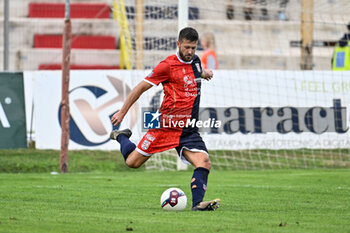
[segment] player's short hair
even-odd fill
[[[350,31],[350,21],[347,25],[348,30]]]
[[[185,27],[187,28],[184,28],[180,31],[178,41],[180,42],[184,39],[185,39],[191,42],[196,41],[198,41],[199,37],[198,33],[195,29],[190,27]]]

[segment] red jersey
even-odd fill
[[[183,61],[175,54],[168,57],[157,65],[151,73],[145,79],[145,81],[154,85],[158,85],[162,82],[164,93],[164,98],[160,109],[161,117],[161,127],[167,127],[178,128],[173,124],[169,124],[169,122],[185,121],[188,119],[198,119],[200,97],[201,79],[201,73],[202,69],[199,57],[195,55],[192,61],[188,62]]]
[[[161,129],[149,129],[137,146],[136,150],[145,156],[150,156],[151,154],[175,148],[182,159],[185,160],[181,151],[185,148],[188,150],[207,153],[205,144],[200,136],[196,126],[182,127],[178,125],[169,124],[169,122],[184,122],[198,119],[199,109],[201,82],[201,73],[202,69],[199,57],[195,55],[192,61],[188,62],[182,61],[177,54],[168,57],[157,65],[151,73],[144,80],[153,85],[158,85],[162,82],[164,93],[164,98],[160,109],[161,117]]]

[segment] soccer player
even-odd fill
[[[150,74],[133,89],[125,101],[121,109],[112,116],[112,122],[115,127],[121,122],[130,108],[145,91],[152,87],[163,83],[164,99],[160,109],[161,127],[158,129],[149,129],[137,146],[129,140],[132,133],[129,129],[119,130],[115,130],[111,132],[110,138],[116,140],[120,143],[121,152],[125,160],[126,165],[132,168],[138,168],[149,159],[152,154],[175,148],[182,161],[192,164],[195,168],[191,182],[192,202],[192,210],[197,211],[208,211],[215,210],[219,207],[221,200],[217,199],[210,201],[203,201],[207,186],[207,181],[211,165],[207,149],[198,131],[198,127],[182,127],[176,126],[168,127],[164,127],[163,122],[185,121],[188,119],[198,119],[200,97],[201,79],[209,80],[214,76],[211,70],[202,69],[200,59],[195,53],[197,46],[198,39],[198,34],[196,30],[190,27],[186,27],[180,31],[177,43],[178,50],[177,53],[168,57],[157,65]]]

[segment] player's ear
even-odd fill
[[[180,45],[180,42],[178,40],[177,42],[177,46],[179,49]]]

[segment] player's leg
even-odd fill
[[[211,200],[213,201],[203,202],[203,200],[207,187],[208,176],[210,171],[211,165],[209,157],[207,153],[203,152],[192,151],[185,149],[183,149],[182,153],[187,160],[193,165],[195,169],[191,181],[192,203],[192,210],[214,210],[219,207],[220,203],[220,199]]]
[[[145,156],[140,153],[136,150],[135,150],[131,153],[130,153],[125,162],[128,167],[133,168],[138,168],[147,161],[150,157],[151,156]]]
[[[185,148],[184,148],[182,152],[185,158],[193,165],[195,169],[200,168],[205,168],[208,172],[209,174],[209,170],[211,169],[211,163],[208,155],[204,152],[191,151]]]
[[[126,164],[127,166],[132,168],[136,168],[140,167],[143,163],[147,161],[149,157],[144,156],[134,149],[136,149],[136,145],[132,142],[129,139],[132,134],[131,130],[129,129],[126,129],[122,130],[115,130],[111,132],[110,137],[110,138],[119,142],[120,144],[120,149],[123,156]]]

